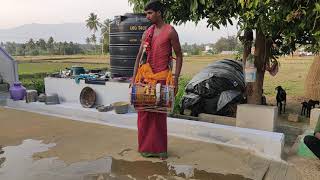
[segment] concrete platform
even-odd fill
[[[270,159],[277,160],[281,160],[284,143],[284,134],[251,129],[228,126],[203,122],[191,121],[173,118],[168,118],[168,133],[171,135],[184,138],[225,145],[245,149],[260,156]],[[124,128],[137,129],[136,125],[137,113],[117,114],[113,111],[109,112],[99,112],[94,109],[86,109],[77,104],[66,103],[57,105],[47,105],[37,102],[28,104],[23,101],[14,101],[8,98],[6,102],[6,107],[48,115],[58,116],[70,119],[102,124]]]
[[[278,110],[277,112],[277,107],[273,106],[256,105],[250,104],[241,104],[237,106],[237,110],[236,125],[238,127],[246,128],[250,128],[260,130],[273,132],[278,124],[277,120]]]

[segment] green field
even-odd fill
[[[286,91],[289,96],[303,96],[304,94],[304,85],[308,71],[313,61],[313,56],[308,58],[296,60],[280,60],[281,65],[279,71],[277,75],[273,77],[268,73],[267,72],[265,76],[264,89],[266,95],[274,95],[276,94],[275,89],[276,86],[281,85]]]
[[[19,73],[21,77],[31,77],[24,75],[29,75],[43,73],[48,73],[57,72],[73,65],[80,65],[88,69],[105,68],[109,68],[109,56],[84,56],[78,55],[76,56],[41,56],[15,57],[19,63]],[[264,85],[264,91],[267,96],[274,96],[275,92],[274,88],[279,85],[283,86],[287,92],[289,96],[304,96],[304,83],[309,68],[312,63],[313,57],[305,57],[289,56],[280,58],[280,66],[279,73],[274,77],[270,76],[268,72],[266,73]],[[182,76],[190,78],[210,63],[225,58],[232,58],[232,56],[220,55],[213,55],[211,56],[191,56],[185,57],[182,72]]]
[[[92,64],[86,63],[82,64],[76,63],[56,63],[48,62],[45,62],[41,63],[19,63],[18,66],[18,70],[20,75],[28,74],[45,73],[59,72],[60,70],[64,70],[65,68],[69,68],[75,65],[80,65],[86,68],[87,69],[106,68],[109,66],[105,63],[104,65],[103,63],[99,64]]]

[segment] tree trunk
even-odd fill
[[[243,43],[244,49],[242,61],[243,63],[243,71],[245,74],[245,70],[246,62],[248,57],[251,53],[252,44],[253,38],[253,34],[252,30],[245,30],[244,32]],[[252,94],[252,83],[246,83],[246,88],[244,94],[245,97]]]
[[[247,103],[250,104],[261,104],[261,101],[263,86],[266,62],[269,60],[270,54],[271,42],[267,41],[267,40],[265,36],[262,32],[257,30],[256,33],[255,49],[254,58],[255,56],[254,62],[256,69],[257,67],[256,77],[256,81],[252,83],[251,82],[252,89],[248,89],[252,91],[249,93],[248,91],[247,96]]]
[[[252,30],[245,30],[244,35],[244,45],[243,60],[244,68],[245,66],[246,60],[251,52],[253,38],[253,34]]]
[[[104,39],[101,44],[101,53],[103,56],[104,52]]]

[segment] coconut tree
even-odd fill
[[[97,15],[93,13],[90,13],[90,14],[86,20],[86,27],[90,29],[89,30],[93,32],[92,36],[91,37],[91,42],[93,42],[95,47],[95,53],[96,51],[96,37],[95,33],[97,32],[101,25],[99,21],[99,19]]]
[[[86,21],[86,27],[90,29],[90,31],[94,31],[92,32],[94,33],[98,30],[100,26],[99,19],[97,15],[93,13],[90,13],[90,14],[87,20]]]
[[[106,19],[101,25],[101,32],[102,46],[101,44],[102,48],[101,46],[102,55],[103,54],[105,49],[108,50],[109,46],[109,41],[110,25],[111,21],[110,19]]]
[[[89,37],[87,37],[86,40],[86,44],[89,45],[91,41]]]
[[[90,41],[94,44],[95,52],[96,53],[97,53],[96,50],[96,46],[97,38],[95,34],[92,34],[91,38],[90,36]]]

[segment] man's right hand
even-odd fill
[[[130,89],[132,87],[134,83],[133,84],[133,80],[131,80],[129,86]]]

